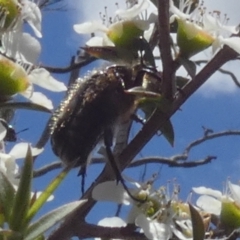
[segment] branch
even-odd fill
[[[159,0],[157,1],[158,5],[158,28],[159,36],[161,36],[159,43],[159,47],[161,55],[162,60],[163,72],[163,77],[162,88],[163,94],[168,100],[172,100],[173,99],[175,74],[173,63],[173,61],[171,51],[171,45],[169,17],[169,0]]]
[[[235,240],[239,238],[240,237],[240,233],[239,229],[234,230],[227,238],[224,239],[229,240]]]
[[[67,73],[72,71],[72,70],[80,68],[85,66],[91,63],[97,59],[93,57],[88,57],[83,60],[77,63],[71,63],[69,66],[60,68],[56,67],[47,66],[43,65],[38,66],[44,68],[47,70],[52,73]]]
[[[139,159],[136,160],[128,165],[127,168],[131,168],[140,166],[153,163],[161,164],[165,164],[171,167],[182,167],[187,168],[192,167],[196,167],[200,165],[206,164],[217,158],[214,156],[208,156],[202,160],[183,162],[178,161],[186,161],[192,148],[197,146],[204,142],[215,138],[227,136],[240,136],[240,130],[231,130],[215,133],[209,130],[204,128],[204,135],[203,137],[192,142],[186,147],[182,154],[178,154],[169,158],[165,157],[157,156],[151,156]],[[62,163],[60,161],[56,161],[52,163],[44,166],[38,169],[33,172],[33,177],[39,177],[44,175],[50,171],[58,169],[62,167]],[[105,159],[102,157],[93,157],[90,164],[99,164],[106,163]],[[122,146],[125,146],[125,142],[126,136],[120,136],[125,138],[120,139],[116,148],[116,153],[119,154],[118,148],[122,149]],[[124,125],[124,127],[128,127],[128,123],[127,125]],[[124,130],[128,131],[127,129]]]
[[[218,71],[224,74],[229,75],[237,86],[238,87],[240,88],[240,83],[235,75],[235,74],[230,71],[220,68],[219,70],[218,68]],[[203,63],[207,63],[209,61],[205,60],[201,60],[197,61],[193,61],[198,65],[199,65]]]
[[[136,226],[133,224],[129,224],[125,227],[105,227],[94,225],[88,223],[82,222],[76,229],[75,234],[79,239],[88,238],[92,238],[97,237],[103,239],[116,239],[114,238],[123,239],[128,239],[143,240],[147,240],[147,238],[142,233],[136,232]]]
[[[231,130],[225,131],[217,133],[212,133],[205,135],[201,138],[196,140],[188,145],[183,153],[188,155],[191,149],[196,146],[206,141],[216,138],[220,137],[233,135],[234,136],[238,136],[240,135],[240,131],[234,130],[236,131]]]
[[[178,162],[173,158],[175,157],[170,158],[158,157],[152,156],[154,157],[148,157],[137,160],[131,163],[128,167],[129,168],[136,167],[147,164],[154,163],[161,164],[165,164],[169,166],[170,167],[179,167],[188,168],[195,167],[209,163],[213,160],[216,159],[216,156],[207,156],[206,158],[199,160],[195,161],[183,162]],[[185,156],[181,155],[177,155],[178,160],[180,156],[182,158]],[[182,160],[184,160],[183,158]]]
[[[38,169],[33,171],[33,176],[34,178],[42,176],[51,171],[54,170],[58,169],[63,167],[62,162],[58,161],[56,161],[54,162],[49,164],[42,167]]]

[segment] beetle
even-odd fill
[[[143,66],[141,64],[133,67],[118,65],[109,66],[104,70],[96,71],[82,79],[78,79],[70,88],[66,97],[62,102],[59,107],[53,115],[50,126],[51,130],[51,143],[53,151],[67,166],[75,167],[79,166],[85,168],[87,164],[89,155],[96,145],[103,139],[107,145],[111,145],[112,136],[110,136],[110,142],[106,137],[105,133],[107,132],[113,135],[115,126],[129,119],[135,111],[137,107],[137,98],[135,94],[136,90],[144,93],[143,86],[146,91],[147,85],[152,86],[148,81],[144,81],[147,75],[153,75],[158,84],[161,80],[155,69]],[[131,92],[132,88],[135,91]]]

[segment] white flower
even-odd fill
[[[0,155],[0,171],[4,173],[10,182],[14,186],[15,190],[17,188],[19,183],[19,179],[17,177],[19,173],[19,167],[16,162],[17,159],[20,159],[25,158],[29,144],[27,143],[18,143],[12,148],[8,154],[6,153],[1,152]],[[44,149],[40,149],[31,147],[32,156],[36,156],[40,154],[43,150]]]
[[[25,33],[21,31],[16,33],[16,31],[8,34],[4,34],[2,37],[2,47],[1,51],[7,55],[8,56],[26,63],[36,63],[41,51],[41,46],[39,42],[36,38],[31,36],[29,33]]]
[[[107,27],[102,22],[96,21],[87,22],[80,24],[75,24],[73,27],[76,32],[80,34],[92,33],[98,31],[105,33],[102,37],[96,36],[90,39],[86,44],[88,46],[114,46],[114,42],[110,35],[113,31],[118,34],[120,38],[122,33],[124,22],[131,22],[139,29],[143,31],[148,30],[151,23],[156,20],[155,16],[156,8],[149,0],[142,0],[134,4],[129,6],[131,7],[126,9],[118,9],[115,13],[115,17],[112,18],[116,20]],[[142,19],[141,16],[142,12],[146,11],[150,6],[153,8],[152,12],[146,19]]]
[[[168,196],[167,190],[163,187],[156,191],[151,191],[151,186],[143,186],[136,182],[132,182],[137,188],[128,190],[132,193],[131,194],[140,200],[144,200],[146,201],[139,202],[135,201],[131,198],[120,184],[116,185],[116,182],[105,182],[96,186],[93,191],[92,196],[95,200],[102,201],[112,201],[121,204],[129,205],[130,204],[133,206],[127,219],[127,223],[135,223],[141,230],[147,238],[157,240],[166,240],[171,238],[173,234],[176,234],[185,236],[186,232],[191,232],[192,228],[188,225],[184,224],[186,220],[190,220],[188,205],[180,202],[177,199],[177,191],[175,188],[173,196]],[[185,225],[184,229],[180,224]],[[178,228],[175,227],[177,223]],[[179,239],[185,239],[184,237]]]
[[[16,191],[17,189],[20,181],[19,176],[20,173],[18,163],[17,165],[16,160],[25,158],[26,156],[29,145],[29,143],[17,143],[19,144],[15,144],[8,154],[3,152],[5,151],[0,152],[0,171],[7,177],[9,181],[13,186]],[[30,145],[32,156],[36,156],[42,153],[44,149],[42,147],[41,149],[32,147]],[[32,192],[31,196],[32,198],[35,194],[37,199],[40,196],[42,192],[35,192],[37,193]],[[48,199],[47,201],[52,201],[54,197],[52,194]],[[1,123],[0,126],[1,128]]]
[[[220,191],[211,189],[212,188],[200,187],[194,187],[193,190],[196,193],[201,195],[197,200],[196,205],[205,211],[213,214],[220,215],[222,208],[222,203],[226,201],[233,202],[239,206],[240,208],[240,186],[235,184],[233,184],[228,180],[226,184],[226,193],[222,194]]]
[[[14,26],[9,27],[4,31],[2,31],[1,41],[2,43],[1,47],[1,51],[8,56],[22,61],[27,62],[35,63],[39,55],[41,50],[41,46],[37,39],[33,37],[28,33],[23,33],[23,24],[27,22],[32,29],[34,33],[38,38],[42,38],[41,29],[41,12],[38,6],[33,1],[25,0],[21,0],[20,2],[16,2],[15,5],[17,5],[18,13],[14,21]],[[14,0],[11,0],[12,4],[14,4]]]
[[[151,220],[153,219],[148,218],[143,214],[141,214],[137,216],[136,221],[136,225],[142,228],[143,231],[145,235],[148,239],[157,240],[167,240],[171,238],[172,237],[172,233],[171,228],[169,224],[161,223],[156,220]]]
[[[92,197],[97,200],[100,201],[108,201],[115,202],[120,204],[129,205],[132,201],[132,200],[129,195],[128,195],[124,189],[121,184],[118,184],[114,181],[109,181],[101,184],[98,184],[94,189],[92,193]]]
[[[178,9],[174,4],[172,0],[170,2],[170,11],[172,15],[169,22],[173,22],[176,18],[178,20],[178,24],[183,24],[184,27],[188,35],[188,39],[190,40],[199,36],[201,36],[201,40],[199,37],[199,42],[205,39],[206,41],[206,47],[212,45],[213,52],[222,47],[224,44],[227,45],[240,54],[240,46],[239,48],[240,38],[236,37],[231,38],[230,35],[232,34],[236,34],[240,31],[237,26],[229,26],[222,23],[220,19],[219,12],[215,11],[211,15],[202,5],[195,8],[191,14],[190,12],[190,8],[193,2],[188,0],[180,0]]]
[[[33,30],[36,36],[40,38],[42,37],[41,30],[41,23],[42,17],[41,12],[37,4],[32,1],[28,0],[21,0],[22,9],[21,10],[21,14],[22,20],[26,21],[31,27]]]
[[[17,93],[19,93],[33,102],[38,104],[44,106],[49,109],[53,109],[52,103],[43,93],[34,92],[33,88],[33,84],[35,84],[51,91],[58,92],[67,90],[67,87],[63,83],[58,81],[52,77],[48,71],[43,68],[37,68],[32,70],[32,65],[27,65],[28,69],[27,71],[20,65],[12,61],[1,55],[0,56],[0,64],[1,68],[0,75],[2,79],[1,82],[1,95],[11,96]]]

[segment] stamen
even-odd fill
[[[3,28],[4,27],[7,15],[7,9],[3,7],[1,7],[0,10],[0,27]]]

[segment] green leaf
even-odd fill
[[[139,38],[135,38],[133,41],[132,45],[134,45],[131,47],[134,47],[136,52],[141,51],[139,52],[144,53],[143,56],[144,64],[148,66],[150,65],[151,67],[156,68],[154,54],[153,56],[153,52],[147,40],[141,36]]]
[[[177,87],[181,89],[182,88],[190,81],[188,78],[185,78],[180,76],[176,76],[176,83]]]
[[[187,72],[191,77],[192,78],[194,78],[196,74],[196,69],[197,71],[196,64],[192,61],[191,61],[186,58],[179,58],[180,63],[181,63]]]
[[[3,213],[4,217],[8,223],[12,210],[13,206],[13,202],[15,195],[15,191],[12,185],[9,181],[7,177],[0,171],[0,202],[1,210]]]
[[[7,177],[0,171],[0,207],[2,212],[3,212],[4,217],[8,223],[13,207],[13,202],[15,195],[15,191],[12,185],[9,181]]]
[[[205,232],[203,219],[202,218],[198,211],[189,203],[188,202],[189,206],[191,217],[193,229],[193,240],[204,240]]]
[[[21,233],[10,230],[1,229],[0,232],[0,239],[15,240],[20,240],[22,239],[22,235]]]
[[[0,109],[10,108],[11,109],[20,109],[33,110],[42,112],[51,113],[52,113],[51,110],[48,109],[43,106],[33,103],[29,102],[28,102],[6,102],[8,103],[0,104]]]
[[[161,128],[160,127],[160,131],[161,131],[163,135],[173,148],[174,144],[174,131],[173,126],[170,120],[169,120],[168,121],[167,120]]]
[[[48,213],[36,221],[35,223],[31,224],[27,230],[24,240],[32,240],[44,233],[50,228],[62,220],[70,213],[78,207],[79,207],[84,204],[88,200],[80,200],[82,201],[78,201],[67,204],[60,207]]]
[[[67,175],[71,168],[68,168],[68,167],[64,169],[60,173],[47,187],[36,200],[31,207],[28,212],[26,221],[28,222],[32,221],[31,220],[44,204],[53,193],[63,180]]]
[[[30,145],[28,148],[21,175],[20,180],[20,181],[16,194],[13,205],[13,208],[9,224],[10,224],[10,228],[15,231],[22,232],[23,232],[26,226],[25,225],[25,221],[29,207],[30,203],[31,187],[32,176],[33,166],[33,162]]]
[[[144,109],[143,110],[144,112],[146,108],[150,108],[148,109],[153,110],[156,108],[164,113],[168,113],[172,106],[171,102],[161,95],[158,97],[156,93],[152,93],[156,95],[155,97],[149,97],[141,98],[139,101],[139,107]]]

